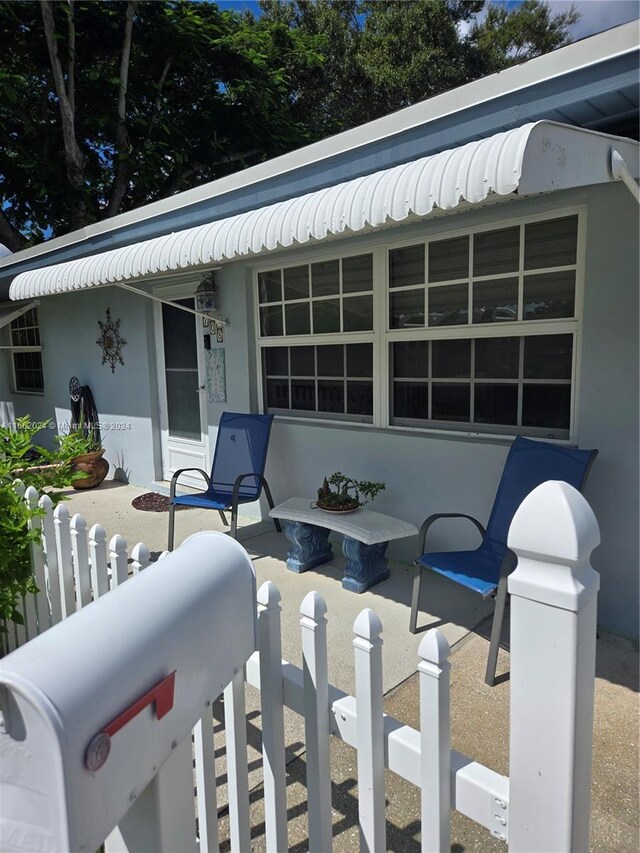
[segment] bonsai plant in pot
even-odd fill
[[[318,490],[317,507],[327,512],[352,512],[372,500],[385,488],[385,484],[380,482],[355,480],[339,472],[334,472],[329,478],[325,477],[322,487]],[[331,486],[336,487],[333,491]]]

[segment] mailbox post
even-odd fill
[[[185,767],[186,796],[192,796],[191,729],[255,650],[255,574],[249,557],[239,544],[222,533],[204,532],[190,537],[179,549],[6,657],[0,664],[0,848],[4,851],[95,851],[119,823],[123,847],[166,851],[173,842],[157,834],[142,848],[140,838],[148,828],[150,816],[162,806],[167,794],[162,784]]]

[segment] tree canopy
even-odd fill
[[[66,0],[62,2],[21,0],[0,3],[0,130],[5,144],[0,155],[0,241],[14,249],[91,223],[216,178],[416,102],[567,43],[575,10],[554,15],[545,1],[525,0],[520,6],[485,5],[485,0],[315,0],[262,0],[260,15],[219,9],[215,3],[180,0]]]

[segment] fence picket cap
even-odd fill
[[[87,525],[85,518],[78,512],[71,517],[70,524],[71,531],[77,534],[83,531],[86,531]]]
[[[421,641],[418,650],[418,655],[420,659],[418,666],[418,670],[423,673],[437,677],[449,671],[451,666],[449,659],[451,648],[445,636],[436,628],[428,631]]]
[[[59,523],[63,523],[68,520],[70,516],[69,511],[65,503],[59,503],[54,510],[54,520]]]
[[[30,486],[25,489],[24,494],[24,499],[32,510],[37,507],[40,496],[38,492],[34,486]]]
[[[150,552],[148,548],[145,544],[140,542],[135,545],[132,549],[131,554],[133,570],[134,574],[135,574],[147,567],[150,562]]]
[[[53,502],[50,496],[45,493],[39,498],[38,505],[40,509],[44,510],[45,513],[49,514],[53,512],[54,508]]]
[[[326,616],[327,610],[327,606],[322,596],[317,591],[311,591],[306,595],[301,604],[300,609],[301,618],[300,622],[301,626],[314,630],[318,627],[319,622],[327,622]]]
[[[109,542],[109,552],[115,555],[119,556],[127,553],[127,544],[125,538],[120,534],[115,534]]]
[[[267,581],[259,587],[257,594],[257,601],[259,606],[271,616],[273,613],[281,610],[280,603],[282,596],[277,586],[272,581]]]
[[[518,563],[508,580],[509,594],[575,612],[584,607],[588,598],[596,594],[599,588],[599,576],[590,563],[591,554],[601,541],[599,528],[595,515],[585,498],[573,487],[562,481],[547,481],[536,488],[526,497],[514,515],[508,534],[508,546],[518,556]]]
[[[353,642],[354,647],[370,652],[375,647],[382,646],[383,642],[381,635],[383,631],[382,622],[376,613],[369,608],[364,608],[354,621],[353,630],[354,637]]]

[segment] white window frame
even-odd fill
[[[11,380],[13,393],[19,395],[44,397],[45,390],[44,363],[42,359],[42,344],[35,346],[18,346],[13,344],[13,323],[21,318],[25,315],[21,315],[9,324],[9,334],[11,359]],[[14,354],[33,352],[40,353],[41,358],[42,390],[37,390],[19,389]],[[37,328],[40,337],[40,320],[38,312],[38,306],[36,305],[28,311],[35,311],[37,322],[35,326],[28,328]]]
[[[254,316],[257,345],[256,349],[258,385],[258,401],[260,411],[265,411],[264,378],[262,362],[262,350],[269,347],[286,347],[370,343],[373,349],[373,363],[372,374],[373,400],[372,417],[359,415],[312,412],[291,409],[283,410],[271,409],[276,417],[293,418],[301,422],[329,424],[370,428],[376,425],[377,413],[380,407],[380,388],[375,376],[379,361],[376,350],[379,333],[376,317],[381,317],[376,305],[380,283],[377,279],[380,247],[337,251],[334,246],[307,258],[294,261],[274,258],[271,262],[258,265],[253,269],[253,294]],[[373,330],[274,336],[261,336],[259,290],[259,275],[265,272],[290,268],[335,260],[340,261],[340,281],[342,285],[342,259],[372,255],[373,273],[372,291],[362,291],[363,295],[371,292],[373,305]],[[341,287],[339,295],[319,298],[318,300],[340,298],[341,320],[343,296]],[[312,304],[314,300],[310,297],[308,301]]]
[[[425,234],[420,235],[412,228],[412,236],[393,240],[383,232],[384,241],[373,246],[336,249],[335,243],[311,254],[296,254],[294,261],[290,256],[274,256],[253,267],[252,278],[259,408],[265,412],[262,349],[269,346],[298,346],[337,343],[371,342],[373,346],[373,419],[371,423],[361,423],[358,419],[314,417],[316,413],[300,414],[294,410],[275,412],[276,417],[296,422],[364,428],[407,433],[504,439],[519,434],[544,437],[544,428],[521,428],[486,425],[487,429],[478,430],[468,424],[408,426],[391,423],[391,400],[390,345],[393,341],[514,337],[555,334],[573,334],[569,437],[549,440],[562,444],[574,444],[578,433],[578,421],[587,225],[587,204],[556,207],[550,204],[538,212],[446,229],[439,227],[432,233],[429,222],[424,223]],[[463,236],[470,236],[470,252],[474,234],[569,217],[578,216],[574,317],[537,320],[522,320],[524,276],[540,272],[524,270],[520,262],[518,272],[469,277],[469,288],[475,280],[519,277],[519,320],[502,324],[493,323],[438,327],[413,327],[409,329],[390,329],[389,321],[389,254],[390,250],[425,243],[436,242]],[[260,334],[258,274],[272,270],[365,254],[373,254],[373,332],[341,333],[267,337]],[[523,252],[524,228],[521,228],[521,252]],[[551,272],[556,268],[548,267],[543,272]]]

